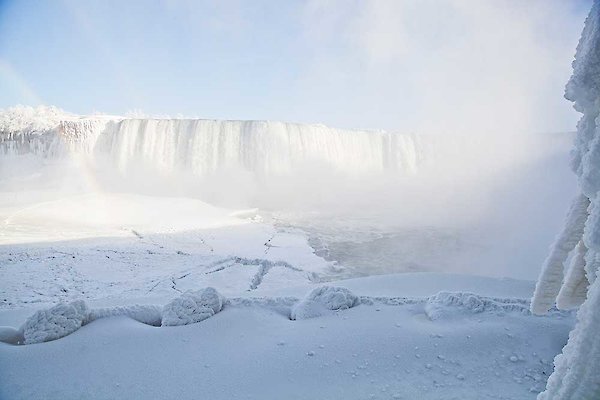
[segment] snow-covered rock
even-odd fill
[[[161,326],[174,326],[185,325],[199,322],[208,318],[221,311],[223,306],[224,297],[212,287],[208,287],[195,291],[188,291],[183,294],[166,305],[163,309]]]
[[[359,304],[359,298],[346,288],[327,286],[321,286],[311,291],[304,299],[299,302],[292,308],[290,317],[294,320],[299,319],[305,319],[317,317],[331,312],[331,311],[347,309],[354,307]]]
[[[40,310],[27,319],[23,327],[23,334],[25,343],[29,344],[45,342],[58,339],[72,333],[81,327],[87,320],[89,312],[88,308],[84,301],[80,300],[69,303],[65,303],[59,304],[48,309]]]

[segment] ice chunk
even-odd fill
[[[224,298],[213,287],[208,287],[195,291],[188,291],[183,294],[166,305],[163,309],[161,326],[175,326],[191,324],[207,319],[222,310]]]
[[[72,333],[81,327],[87,320],[89,312],[87,306],[83,301],[79,300],[67,304],[62,303],[48,309],[38,311],[27,319],[23,327],[23,332],[25,343],[28,344],[45,342],[58,339]]]
[[[297,303],[292,309],[291,314],[291,319],[304,319],[317,317],[329,313],[333,310],[339,310],[351,308],[359,304],[359,298],[346,288],[327,286],[322,286],[315,289],[308,294],[306,298]]]

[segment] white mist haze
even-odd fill
[[[74,1],[46,4],[33,10],[15,2],[0,8],[0,108],[20,104],[53,104],[82,115],[98,111],[121,116],[130,110],[142,110],[151,115],[183,115],[191,117],[243,120],[271,120],[322,124],[347,129],[379,129],[408,133],[560,132],[573,130],[578,116],[562,98],[578,38],[590,2],[586,0],[478,1],[457,0],[391,1],[314,1],[281,3],[228,1],[218,3],[201,1],[139,2],[105,2],[89,4]],[[36,49],[36,58],[45,60],[43,67],[31,62],[30,49]],[[79,64],[65,64],[63,60],[76,58]],[[35,13],[51,13],[42,17]]]
[[[323,118],[332,108],[344,112],[344,116],[334,113],[334,123],[339,126],[370,127],[420,132],[448,132],[478,134],[493,132],[551,132],[573,130],[578,117],[562,96],[571,71],[571,62],[588,6],[583,2],[545,1],[498,1],[490,2],[457,0],[441,1],[384,1],[345,2],[343,8],[337,1],[311,1],[306,8],[304,19],[306,40],[312,49],[311,67],[303,78],[303,82],[324,111]],[[346,93],[334,107],[328,106],[329,93]],[[323,86],[312,85],[318,80]]]

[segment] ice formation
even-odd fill
[[[575,199],[562,233],[557,239],[545,264],[534,294],[531,308],[534,313],[543,313],[551,307],[556,298],[558,308],[569,308],[581,305],[577,315],[578,321],[562,353],[555,358],[555,368],[547,383],[546,390],[538,395],[539,400],[600,399],[600,290],[600,279],[596,279],[600,260],[600,128],[598,118],[600,114],[600,0],[595,0],[586,21],[573,64],[573,74],[566,88],[566,98],[574,102],[575,109],[583,114],[578,124],[572,161],[572,166],[577,175],[581,194]],[[575,249],[565,277],[563,270],[568,254]]]
[[[85,302],[79,300],[69,303],[63,304],[59,304],[48,309],[40,310],[27,319],[23,327],[23,332],[25,343],[29,344],[45,342],[58,339],[68,335],[80,328],[87,320],[89,311]]]
[[[223,306],[224,298],[214,288],[208,287],[195,291],[188,291],[184,293],[179,297],[173,300],[164,307],[162,317],[162,326],[177,326],[195,323],[202,321],[221,311]]]
[[[317,317],[331,312],[337,310],[349,309],[359,304],[359,298],[346,288],[327,286],[322,286],[313,290],[302,300],[295,305],[291,311],[291,319],[295,320],[300,319],[305,319]]]

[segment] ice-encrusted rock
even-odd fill
[[[349,309],[359,304],[359,298],[349,290],[343,287],[321,286],[311,291],[304,299],[299,302],[292,308],[290,317],[295,320],[300,319],[305,319],[317,317],[331,312],[337,310]]]
[[[183,294],[166,305],[163,309],[161,326],[177,326],[195,323],[206,319],[221,311],[223,306],[224,297],[212,287],[208,287],[195,291],[188,291]]]
[[[48,309],[40,310],[27,319],[23,327],[23,334],[25,343],[29,344],[45,342],[58,339],[72,333],[81,327],[87,320],[89,312],[88,308],[84,301],[79,300],[69,303],[62,303]]]

